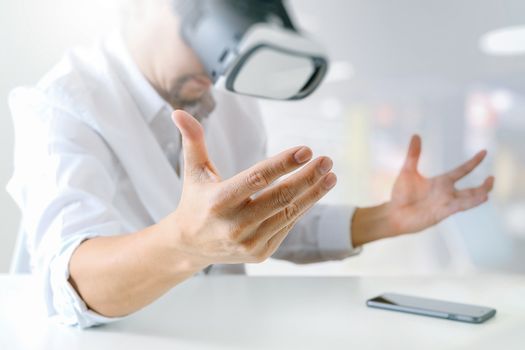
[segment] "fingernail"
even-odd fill
[[[294,155],[294,160],[295,158],[296,162],[300,164],[305,162],[311,158],[311,152],[308,147],[303,147],[297,151]]]
[[[320,173],[324,175],[324,174],[328,173],[331,169],[333,164],[331,160],[329,158],[325,158],[320,162],[319,167]]]
[[[337,179],[335,175],[336,174],[330,174],[325,178],[324,183],[324,185],[326,189],[330,189],[335,186]]]

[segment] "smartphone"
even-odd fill
[[[371,299],[367,300],[367,306],[377,308],[395,311],[405,312],[415,314],[471,323],[481,323],[493,317],[496,313],[495,309],[488,307],[451,302],[412,296],[393,293],[386,293]]]

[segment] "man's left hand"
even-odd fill
[[[407,233],[418,232],[436,224],[455,213],[473,208],[487,201],[489,192],[493,189],[494,177],[490,176],[480,186],[459,190],[454,186],[457,182],[475,169],[486,156],[487,151],[481,151],[468,161],[454,169],[441,175],[429,178],[425,177],[417,170],[421,152],[421,138],[416,134],[411,140],[407,156],[401,171],[396,180],[393,188],[390,201],[382,205],[375,207],[357,209],[352,221],[352,239],[355,247],[377,239],[391,237]]]

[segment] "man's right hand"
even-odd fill
[[[127,315],[144,307],[167,291],[210,264],[260,262],[273,254],[300,216],[335,185],[336,177],[330,170],[333,162],[325,156],[311,161],[312,151],[305,147],[296,147],[261,162],[223,182],[208,156],[202,127],[193,117],[182,111],[175,111],[173,117],[182,134],[184,158],[184,184],[180,201],[176,210],[159,222],[136,232],[89,238],[82,242],[73,252],[69,265],[70,276],[68,280],[90,309],[109,317]],[[300,169],[277,184],[272,185],[276,180],[296,169]]]
[[[292,148],[258,163],[252,167],[226,180],[222,180],[217,170],[209,158],[205,143],[204,132],[199,122],[184,111],[178,110],[173,113],[173,119],[182,135],[184,162],[184,184],[180,202],[176,210],[159,223],[164,227],[163,231],[168,233],[169,245],[178,252],[186,256],[195,264],[202,267],[216,263],[241,263],[262,262],[274,253],[299,218],[334,186],[337,180],[335,174],[331,172],[332,162],[329,157],[321,157],[309,162],[312,157],[312,151],[307,147],[301,146]],[[302,168],[276,184],[272,185],[276,180],[298,168]]]

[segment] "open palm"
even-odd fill
[[[457,212],[467,210],[483,203],[488,199],[488,194],[494,186],[494,177],[489,177],[478,187],[459,190],[455,188],[455,183],[475,169],[486,156],[487,151],[481,151],[468,161],[451,171],[435,177],[427,178],[420,174],[417,168],[421,152],[421,138],[416,134],[411,140],[406,160],[393,188],[390,203],[393,222],[395,224],[397,233],[404,233],[417,232],[436,224],[442,220]]]

